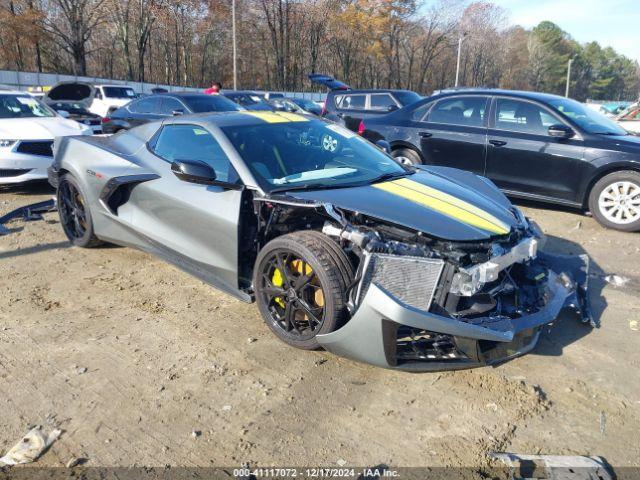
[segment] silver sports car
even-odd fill
[[[536,345],[542,326],[554,321],[563,307],[571,306],[580,312],[584,322],[590,322],[586,290],[586,259],[549,256],[538,250],[542,233],[488,180],[468,172],[440,167],[411,167],[400,165],[382,150],[354,133],[320,119],[289,113],[245,111],[170,118],[109,137],[67,137],[56,140],[54,162],[49,172],[50,183],[57,188],[59,214],[64,231],[74,245],[91,248],[107,242],[134,247],[155,254],[208,283],[244,301],[256,301],[267,326],[284,342],[303,349],[324,348],[337,354],[379,366],[412,371],[456,369],[491,364],[528,352]]]

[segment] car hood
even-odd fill
[[[359,213],[424,233],[436,238],[454,241],[477,241],[507,234],[520,223],[513,206],[492,182],[469,172],[443,167],[429,167],[404,178],[363,186],[343,188],[289,192],[289,196],[299,200],[327,203],[339,208]]]
[[[81,135],[88,128],[81,125],[77,122],[59,117],[42,117],[38,118],[0,119],[0,138],[4,139],[23,140],[38,140],[53,139],[58,136]]]

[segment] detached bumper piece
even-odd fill
[[[467,310],[473,313],[464,318],[453,318],[440,308],[436,301],[440,290],[450,287],[452,275],[447,276],[447,265],[437,260],[395,257],[401,261],[408,260],[404,273],[395,277],[392,282],[384,281],[375,272],[392,271],[391,264],[386,269],[381,255],[373,261],[373,279],[363,278],[358,309],[346,325],[331,333],[317,336],[319,343],[327,350],[344,357],[386,368],[417,372],[464,369],[500,363],[531,351],[538,341],[542,327],[554,321],[564,307],[572,308],[579,313],[582,321],[595,326],[590,311],[587,293],[588,258],[555,256],[540,253],[522,276],[526,279],[516,294],[513,290],[507,295],[491,299],[486,311],[475,304]],[[527,308],[509,304],[511,298],[517,304],[520,298],[535,298]],[[410,262],[419,263],[421,268],[411,268]],[[526,284],[527,274],[536,279]],[[392,270],[398,272],[398,265],[394,265]],[[508,316],[501,312],[508,312],[514,312]]]
[[[29,221],[42,220],[42,213],[48,212],[56,210],[56,203],[54,199],[36,203],[18,208],[0,217],[0,236],[9,234],[12,231],[5,227],[4,224],[12,220],[21,218],[25,221]]]

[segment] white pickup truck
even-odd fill
[[[83,102],[89,111],[103,117],[105,117],[111,107],[118,108],[125,105],[136,98],[137,94],[131,87],[124,85],[95,85],[83,82],[61,82],[52,87],[46,94],[43,100],[47,103],[58,101],[76,101]]]

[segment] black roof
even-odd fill
[[[356,94],[361,93],[365,94],[370,93],[404,93],[415,94],[416,92],[410,90],[402,89],[336,89],[328,92],[328,94]]]
[[[531,99],[546,102],[557,99],[561,99],[566,98],[561,96],[553,94],[538,92],[527,91],[509,90],[494,88],[454,88],[450,89],[444,89],[436,92],[428,98],[431,99],[438,97],[457,95],[489,95],[493,96],[500,95],[518,98]]]
[[[155,93],[149,96],[161,96],[179,98],[186,98],[193,97],[210,96],[207,94],[199,92],[185,91],[180,91],[178,92],[171,92]]]

